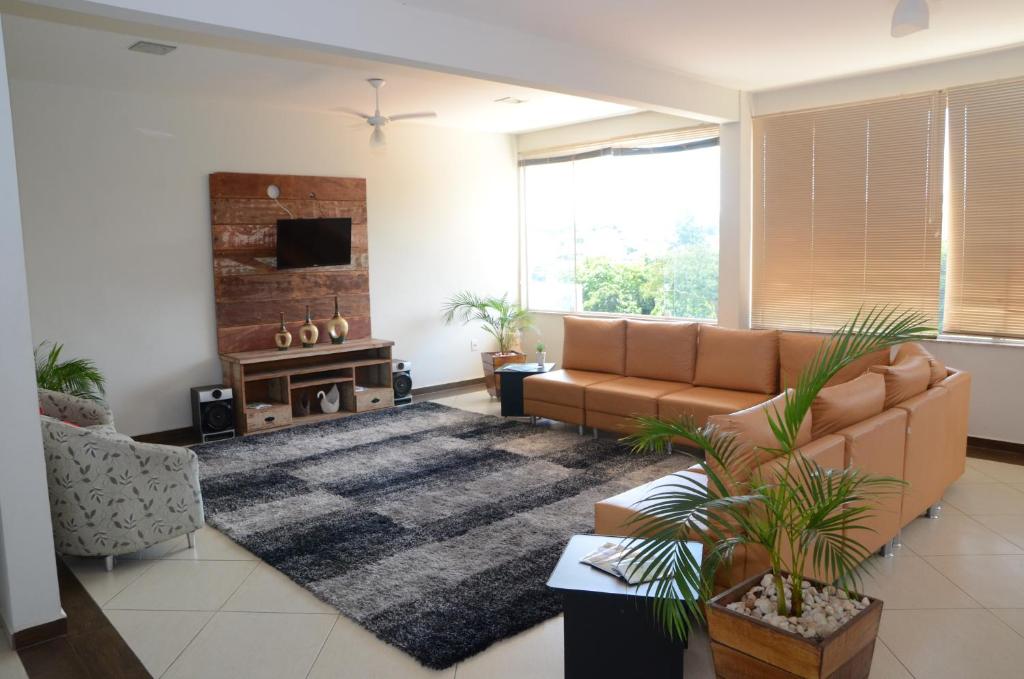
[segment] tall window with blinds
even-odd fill
[[[950,178],[948,213],[948,254],[945,289],[944,332],[953,334],[1024,338],[1024,79],[950,88],[948,92],[949,122]]]
[[[943,142],[945,121],[945,97],[937,92],[889,100],[754,118],[754,188],[752,298],[752,326],[821,331],[837,328],[861,307],[896,302],[936,316],[939,312],[942,223]]]

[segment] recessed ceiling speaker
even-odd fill
[[[220,385],[201,386],[190,389],[193,418],[193,428],[203,443],[208,441],[235,437],[233,398],[233,392],[231,388]]]
[[[177,47],[173,45],[164,44],[141,40],[129,46],[129,50],[147,54],[162,56],[174,51]]]
[[[411,362],[399,359],[392,360],[392,368],[393,372],[392,376],[394,395],[394,401],[395,405],[406,405],[412,403],[412,393]]]

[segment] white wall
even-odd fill
[[[7,78],[2,36],[0,36],[0,291],[0,313],[4,326],[3,350],[0,354],[0,373],[3,377],[0,393],[0,429],[3,433],[0,465],[0,616],[9,634],[63,617],[59,601],[38,410],[33,369],[24,255]]]
[[[18,80],[12,81],[15,135],[24,219],[33,338],[64,341],[68,354],[93,357],[109,379],[109,399],[122,431],[137,434],[189,426],[188,386],[221,381],[216,349],[207,174],[216,171],[256,172],[367,177],[372,319],[374,336],[397,340],[395,355],[414,361],[414,384],[424,386],[480,377],[479,355],[468,348],[472,337],[488,348],[486,337],[475,329],[442,326],[438,310],[445,297],[460,288],[514,295],[517,285],[517,203],[514,141],[510,136],[464,132],[410,123],[389,128],[389,147],[383,155],[369,152],[366,131],[335,115],[256,107],[244,103],[128,94]]]

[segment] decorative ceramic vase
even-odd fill
[[[292,336],[285,325],[283,312],[281,313],[280,320],[280,330],[274,335],[274,340],[278,350],[283,351],[288,349],[292,342]]]
[[[327,322],[325,328],[330,338],[332,344],[342,344],[346,339],[349,329],[349,323],[340,314],[338,298],[339,297],[335,296],[335,308],[333,317]]]
[[[316,396],[320,399],[320,405],[322,413],[335,413],[339,411],[340,407],[340,393],[336,384],[327,392],[319,391]]]
[[[546,352],[542,351],[538,351],[536,355],[537,363],[538,367],[543,367],[546,362]]]
[[[301,327],[299,333],[300,339],[303,347],[306,348],[312,347],[316,344],[319,337],[319,331],[317,327],[313,322],[311,318],[309,306],[307,304],[306,309],[306,317],[305,322]]]

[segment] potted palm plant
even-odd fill
[[[37,388],[66,393],[89,400],[100,400],[105,392],[105,379],[92,360],[83,358],[61,360],[63,344],[42,342],[36,347],[34,353]]]
[[[902,480],[864,474],[855,469],[825,469],[796,449],[797,434],[817,394],[837,372],[867,354],[925,336],[929,331],[921,314],[885,307],[858,314],[826,340],[800,376],[797,385],[783,395],[783,408],[766,405],[765,413],[777,446],[756,452],[775,454],[779,463],[760,467],[772,470],[745,477],[742,470],[749,470],[751,450],[734,434],[689,420],[663,421],[656,418],[638,418],[639,431],[626,439],[638,451],[664,451],[674,437],[683,437],[697,444],[705,453],[700,475],[678,475],[679,482],[652,494],[635,520],[635,538],[628,544],[636,568],[663,578],[653,582],[654,612],[669,636],[685,638],[692,624],[707,617],[717,676],[867,677],[883,602],[855,594],[859,581],[857,568],[870,554],[853,536],[874,513],[878,497],[901,490]],[[713,574],[740,548],[765,550],[770,566],[766,572],[712,597]],[[705,544],[704,562],[698,563],[683,543],[697,535]],[[825,581],[810,580],[812,571]]]
[[[462,291],[452,296],[442,307],[443,317],[446,324],[451,324],[457,320],[464,324],[472,322],[480,322],[481,328],[497,340],[498,352],[481,352],[485,381],[489,394],[493,397],[500,397],[500,383],[495,374],[496,369],[508,363],[525,363],[525,354],[515,350],[522,332],[533,327],[533,321],[531,315],[519,305],[509,301],[507,293],[500,297],[478,295],[469,291]]]

